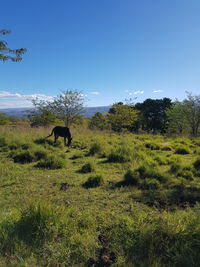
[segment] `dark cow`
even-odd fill
[[[55,138],[54,140],[55,144],[59,136],[62,137],[64,137],[64,142],[65,146],[68,146],[69,147],[71,143],[72,139],[72,137],[70,131],[68,127],[67,127],[58,126],[54,127],[50,135],[45,138],[47,138],[53,135],[54,133],[54,138]],[[66,144],[66,137],[68,140],[68,144]]]

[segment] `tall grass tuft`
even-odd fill
[[[64,159],[58,156],[48,156],[48,157],[44,159],[39,161],[35,166],[37,168],[54,169],[60,169],[65,167],[66,163]]]
[[[101,186],[104,182],[103,176],[100,174],[98,175],[96,175],[88,178],[88,179],[83,185],[83,187],[88,188],[93,188]]]

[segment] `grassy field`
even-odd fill
[[[52,129],[31,129],[26,126],[11,127],[1,126],[0,131],[0,266],[131,266],[199,266],[200,258],[200,207],[198,203],[200,199],[200,138],[170,138],[162,136],[136,135],[128,133],[120,134],[91,131],[82,127],[73,129],[73,136],[72,147],[66,151],[62,138],[55,146],[52,139],[44,139]]]

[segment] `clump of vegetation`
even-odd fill
[[[45,150],[39,149],[41,150],[38,150],[34,151],[34,153],[36,161],[43,159],[46,159],[47,158],[48,152]]]
[[[97,141],[93,143],[92,143],[89,150],[89,155],[94,155],[98,154],[99,155],[103,155],[105,151],[105,146],[103,142]]]
[[[88,178],[88,179],[83,185],[83,187],[88,188],[93,188],[101,186],[104,182],[103,176],[100,174],[98,175],[96,175]]]
[[[21,148],[24,150],[30,149],[32,146],[32,144],[28,143],[23,143],[25,144],[21,144]]]
[[[171,146],[167,145],[164,146],[160,149],[163,151],[171,151],[172,150]]]
[[[139,177],[140,178],[137,171],[132,170],[128,170],[124,176],[124,180],[126,185],[137,185],[139,181]]]
[[[4,137],[0,137],[0,152],[3,152],[4,150],[4,152],[8,150],[8,144],[5,138]]]
[[[138,157],[138,155],[132,151],[132,149],[126,146],[122,146],[120,147],[119,147],[115,150],[111,152],[108,156],[108,162],[110,162],[123,163],[132,161],[132,160],[135,154],[135,157]]]
[[[162,183],[166,182],[168,178],[167,177],[167,176],[161,173],[157,168],[147,164],[148,163],[145,163],[143,164],[138,168],[135,170],[138,172],[141,179],[150,178],[155,179]]]
[[[4,147],[7,146],[7,143],[5,138],[4,137],[0,137],[0,147]]]
[[[193,162],[194,168],[198,171],[200,171],[200,158],[196,159],[194,163]]]
[[[22,144],[17,140],[16,140],[12,142],[8,145],[8,147],[11,151],[12,150],[20,149]]]
[[[192,181],[194,178],[193,172],[191,170],[183,169],[179,171],[178,170],[177,176],[182,177],[188,180]]]
[[[50,156],[45,159],[39,161],[39,162],[34,166],[38,168],[53,169],[57,169],[64,168],[66,164],[64,159],[60,157],[52,156]]]
[[[14,154],[13,159],[15,163],[22,163],[20,164],[30,163],[34,161],[35,161],[35,156],[33,152],[29,150],[25,150],[27,151],[19,151],[18,153]]]
[[[175,150],[174,154],[175,153],[176,154],[180,154],[185,155],[186,154],[190,154],[190,149],[186,146],[178,146]]]
[[[156,179],[149,179],[148,178],[144,179],[141,183],[140,181],[139,187],[140,189],[145,190],[154,190],[159,189],[160,185],[160,182]]]
[[[160,150],[160,148],[161,148],[159,144],[155,143],[147,143],[146,142],[145,147],[152,150]]]
[[[184,207],[188,205],[193,206],[197,203],[196,202],[200,201],[200,188],[197,187],[187,186],[182,182],[179,184],[177,184],[173,186],[171,192],[169,192],[169,199],[172,205],[173,204],[174,204],[178,206],[182,206]]]
[[[75,160],[81,158],[85,157],[83,156],[85,155],[81,152],[77,152],[69,159]]]
[[[159,165],[167,165],[169,162],[170,161],[166,158],[162,156],[157,156],[153,159],[158,162]]]
[[[27,209],[23,211],[20,219],[17,223],[17,226],[16,224],[18,238],[22,239],[24,241],[28,244],[33,245],[41,245],[51,234],[50,227],[51,229],[53,225],[56,225],[59,220],[59,216],[58,212],[48,205],[36,204],[32,204],[32,205],[27,208]]]
[[[83,165],[81,169],[80,170],[81,173],[86,173],[93,172],[95,169],[95,163],[91,161],[92,162],[89,162]]]

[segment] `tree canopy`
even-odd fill
[[[0,61],[5,61],[10,60],[14,62],[20,61],[22,60],[22,56],[27,50],[25,48],[13,49],[9,48],[7,42],[3,40],[0,40]],[[12,33],[11,32],[11,31],[3,29],[1,30],[0,31],[0,35],[4,35]]]

